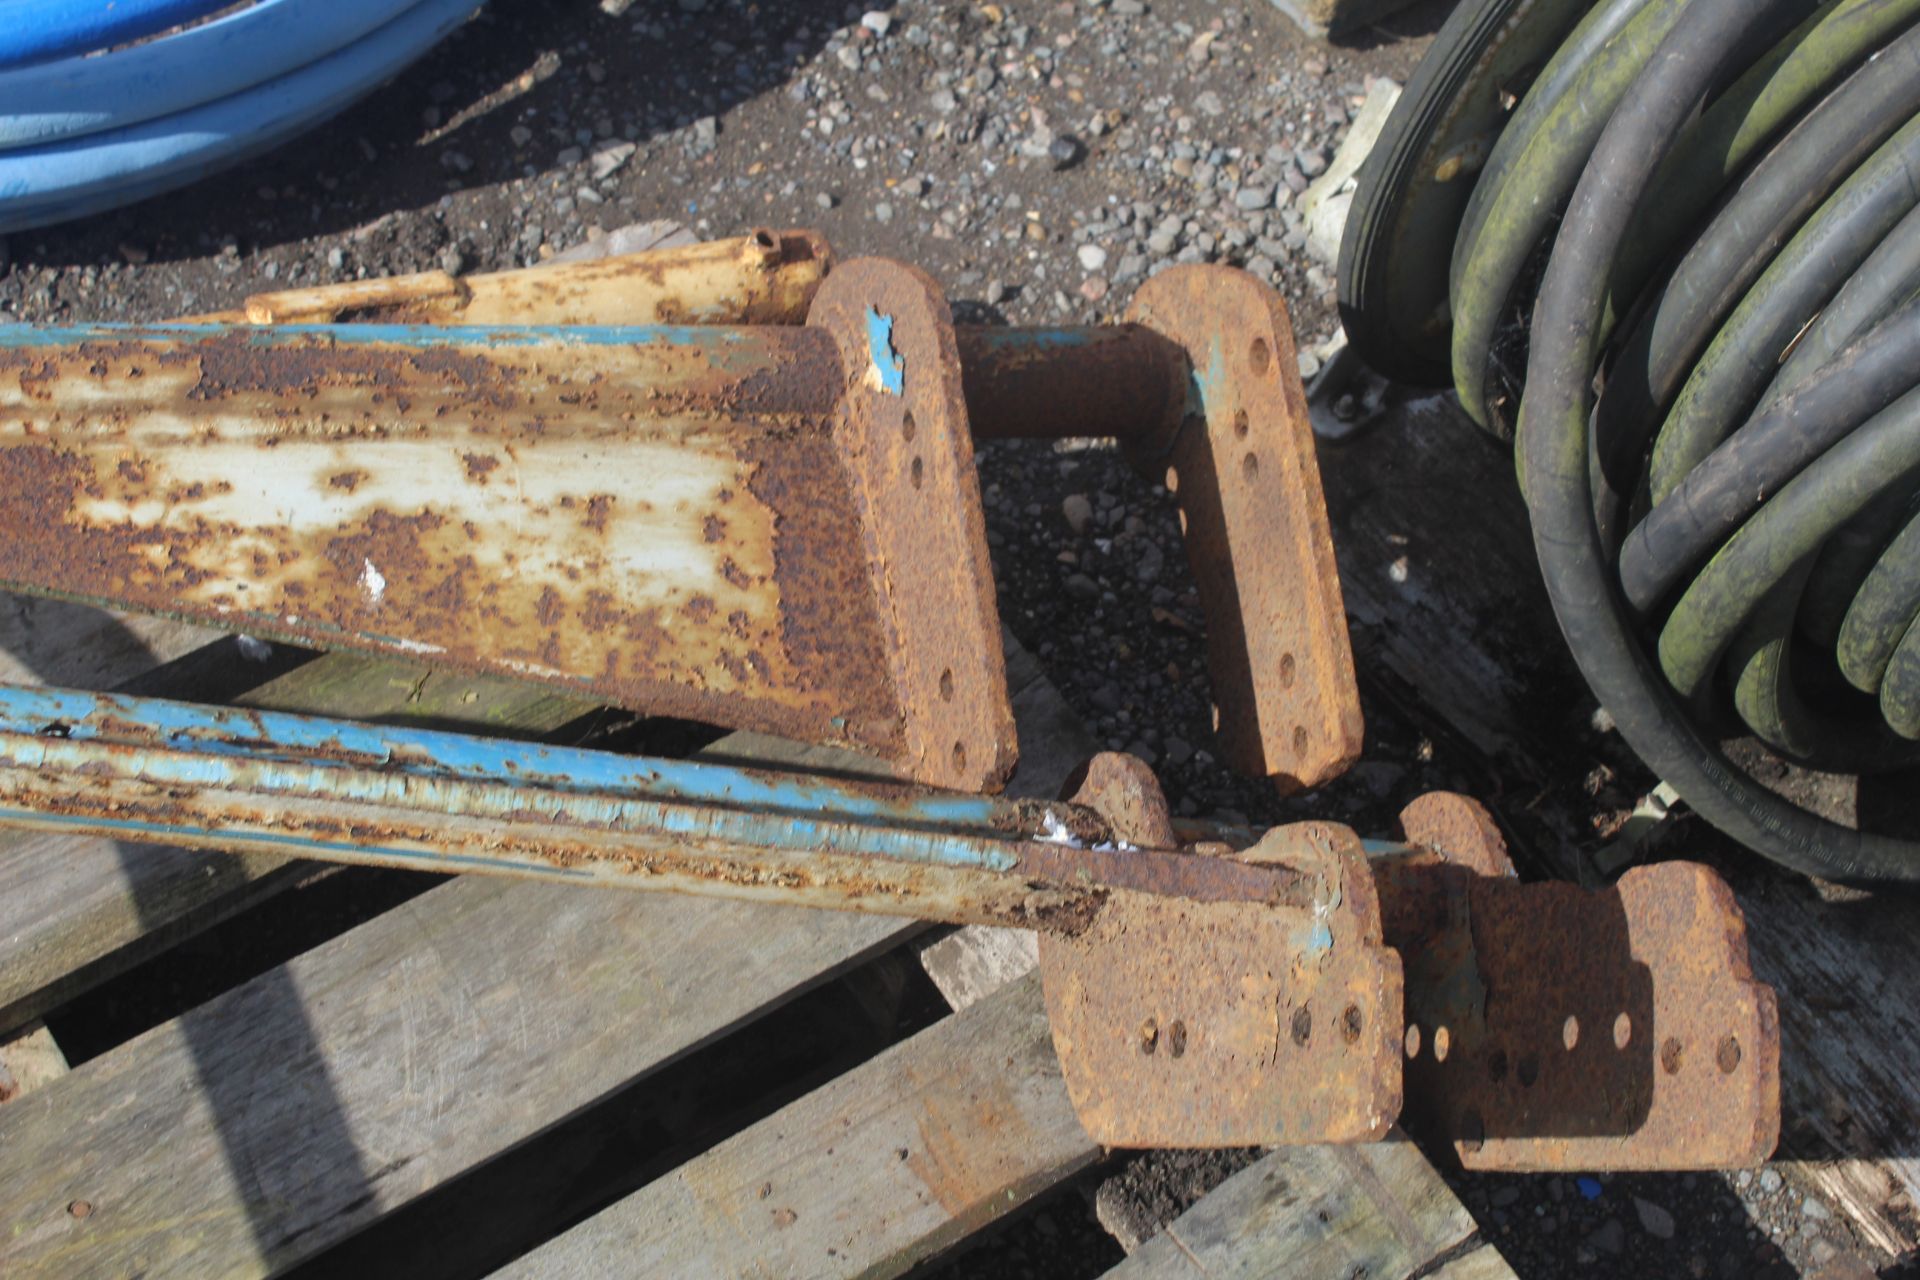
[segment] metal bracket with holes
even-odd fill
[[[1779,1027],[1774,992],[1750,973],[1742,913],[1724,880],[1697,863],[1671,862],[1635,868],[1610,887],[1590,890],[1563,883],[1521,884],[1492,822],[1478,804],[1438,792],[1422,798],[1401,815],[1406,838],[1421,854],[1378,863],[1386,938],[1406,965],[1406,1127],[1451,1146],[1466,1168],[1514,1170],[1651,1169],[1748,1166],[1768,1157],[1779,1129]]]
[[[771,296],[809,302],[804,325],[417,325],[460,300],[395,286],[259,298],[248,315],[395,315],[410,323],[118,325],[0,328],[0,587],[148,611],[319,648],[362,648],[553,685],[635,710],[869,750],[918,782],[967,790],[996,790],[1014,766],[1015,747],[973,452],[974,435],[1109,435],[1169,461],[1204,608],[1220,737],[1229,763],[1297,790],[1340,772],[1358,753],[1361,721],[1324,507],[1281,302],[1249,276],[1223,267],[1168,271],[1143,288],[1132,324],[1090,329],[955,330],[937,286],[914,268],[869,258]],[[765,277],[789,257],[818,266],[826,250],[807,237],[762,234],[692,262],[687,249],[621,274],[691,288],[765,319]],[[468,287],[454,320],[498,312],[577,320],[577,292],[604,287],[610,258],[591,281],[495,279]],[[658,313],[683,305],[678,295],[630,305]],[[749,281],[731,290],[716,281],[727,264]]]

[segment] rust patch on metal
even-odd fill
[[[821,574],[789,608],[776,566],[819,547],[845,558],[860,537],[848,489],[823,413],[837,402],[838,360],[826,335],[787,328],[703,348],[513,344],[442,358],[384,344],[334,344],[306,337],[280,346],[248,331],[93,343],[13,361],[86,386],[66,412],[0,390],[0,524],[8,535],[0,576],[11,585],[159,611],[323,647],[366,647],[557,684],[642,710],[898,754],[900,714],[884,679],[872,585],[860,575]],[[796,520],[750,496],[756,488],[796,507]]]
[[[1178,849],[1179,843],[1163,791],[1152,769],[1136,757],[1125,753],[1101,752],[1086,761],[1067,782],[1064,791],[1070,803],[1092,809],[1108,823],[1114,839],[1147,849]]]
[[[1340,827],[1316,824],[1273,830],[1241,859],[1168,855],[1195,864],[1231,863],[1275,882],[1265,901],[1207,901],[1116,889],[1087,929],[1071,939],[1042,934],[1040,948],[1045,994],[1057,1052],[1076,1111],[1091,1137],[1109,1147],[1224,1146],[1366,1141],[1383,1136],[1400,1109],[1401,980],[1398,958],[1381,942],[1379,906],[1358,840]],[[1276,905],[1305,888],[1307,905]]]
[[[759,230],[746,237],[455,279],[440,271],[251,295],[245,300],[244,320],[256,324],[359,322],[431,324],[797,324],[803,319],[813,295],[831,267],[832,253],[823,236],[805,230]],[[200,323],[227,319],[224,314],[193,318]]]
[[[844,736],[895,758],[902,749],[901,718],[884,648],[886,642],[874,600],[885,589],[870,580],[848,478],[834,450],[822,440],[789,442],[748,451],[747,492],[774,516],[772,527],[772,579],[782,602],[777,642],[794,665],[802,692],[832,690],[843,696]]]
[[[1186,352],[1192,371],[1188,418],[1168,454],[1133,448],[1129,454],[1157,480],[1164,477],[1179,501],[1189,558],[1207,621],[1210,678],[1222,755],[1240,773],[1272,777],[1283,792],[1312,787],[1344,771],[1360,754],[1363,728],[1344,609],[1311,430],[1286,308],[1278,294],[1235,268],[1185,265],[1154,276],[1137,294],[1126,318],[1168,338]]]
[[[956,330],[967,408],[976,438],[1019,438],[1114,437],[1156,454],[1168,449],[1180,424],[1186,402],[1188,365],[1185,351],[1165,337],[1141,325],[1121,324],[1070,330],[1063,341],[1042,343],[1010,340],[1013,330],[967,326]]]
[[[1707,867],[1677,862],[1633,869],[1610,889],[1589,890],[1562,883],[1523,884],[1512,877],[1490,820],[1471,800],[1426,796],[1402,816],[1408,839],[1429,852],[1378,865],[1388,939],[1407,965],[1407,1128],[1449,1143],[1467,1168],[1516,1170],[1681,1169],[1746,1166],[1767,1158],[1776,1143],[1779,1123],[1778,1024],[1774,993],[1751,977],[1741,913],[1728,887]]]

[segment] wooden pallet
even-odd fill
[[[9,1048],[21,1072],[0,1124],[0,1271],[9,1276],[254,1275],[327,1271],[371,1227],[459,1195],[476,1174],[799,995],[907,942],[919,927],[894,919],[477,879],[452,879],[62,1074],[56,1049],[32,1020],[214,923],[254,909],[318,869],[309,863],[127,847],[89,838],[8,833],[0,842],[0,1024],[27,1033]],[[908,1039],[653,1180],[512,1264],[509,1274],[886,1275],[943,1251],[1104,1157],[1073,1120],[1031,976]],[[1457,1202],[1412,1146],[1402,1143],[1290,1176],[1318,1184],[1336,1225],[1380,1215],[1387,1234],[1314,1231],[1223,1199],[1212,1212],[1242,1224],[1207,1247],[1350,1254],[1374,1275],[1412,1274],[1473,1229]],[[388,660],[328,654],[239,694],[250,705],[538,736],[578,718],[587,708],[541,689],[435,673]],[[102,683],[135,678],[146,692],[202,696],[208,664],[191,656],[207,636],[182,627],[132,630],[100,615],[38,612],[31,644],[13,636],[25,670]],[[1024,754],[1016,791],[1052,795],[1089,746],[1077,721],[1028,657],[1008,642]],[[735,734],[707,753],[793,766],[871,773],[876,766],[837,752]],[[610,1197],[591,1186],[525,1188],[514,1195],[519,1216],[533,1199],[549,1218]],[[421,1246],[425,1274],[461,1248]]]
[[[263,909],[313,868],[269,860],[190,855],[76,838],[0,837],[0,1057],[17,1091],[0,1112],[0,1274],[25,1276],[326,1274],[383,1224],[439,1221],[465,1198],[499,1195],[504,1213],[577,1221],[509,1265],[506,1274],[896,1274],[961,1242],[1103,1158],[1073,1123],[1020,949],[957,936],[927,950],[949,969],[967,951],[980,999],[718,1141],[686,1138],[677,1161],[623,1196],[606,1186],[636,1175],[579,1159],[491,1190],[482,1175],[583,1126],[730,1033],[778,1017],[780,1006],[915,941],[901,921],[541,885],[449,880],[66,1072],[35,1019],[222,920]],[[1322,456],[1364,681],[1410,719],[1509,782],[1494,806],[1522,833],[1554,829],[1522,811],[1570,757],[1522,713],[1530,691],[1568,678],[1532,565],[1505,457],[1432,410]],[[1758,968],[1782,993],[1789,1155],[1889,1254],[1912,1248],[1919,1174],[1908,1133],[1920,1093],[1910,1054],[1920,937],[1908,903],[1831,901],[1793,879],[1758,870],[1740,877]],[[1278,1151],[1228,1181],[1126,1261],[1123,1274],[1330,1274],[1488,1276],[1508,1273],[1415,1147],[1399,1141],[1357,1151]],[[584,710],[552,693],[332,655],[224,693],[261,705],[539,736]],[[0,611],[19,672],[186,696],[252,668],[194,659],[205,634],[36,603]],[[1057,694],[1015,645],[1010,653],[1023,745],[1022,793],[1049,794],[1085,743]],[[708,750],[802,767],[861,769],[860,761],[737,734]],[[412,1273],[433,1275],[463,1244],[422,1232]],[[1541,838],[1522,851],[1565,874],[1592,877],[1558,842]],[[1463,526],[1463,494],[1482,518]]]

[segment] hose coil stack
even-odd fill
[[[258,0],[237,9],[230,0],[16,0],[0,33],[0,234],[72,219],[167,191],[272,148],[339,112],[421,55],[471,16],[483,0]]]
[[[1727,739],[1757,739],[1780,758],[1819,772],[1874,775],[1920,764],[1920,0],[1465,0],[1438,35],[1364,170],[1342,248],[1340,295],[1348,336],[1367,363],[1399,381],[1452,385],[1470,416],[1514,443],[1539,559],[1556,613],[1579,666],[1630,745],[1704,817],[1752,848],[1806,873],[1856,880],[1920,880],[1920,840],[1818,815],[1757,782],[1730,758]]]

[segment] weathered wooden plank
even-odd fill
[[[1847,1214],[1862,1239],[1894,1257],[1920,1247],[1920,1067],[1913,1048],[1920,1040],[1920,905],[1895,893],[1826,902],[1810,885],[1762,872],[1736,886],[1746,918],[1755,974],[1777,988],[1781,1021],[1782,1155],[1797,1157],[1797,1171]]]
[[[1406,707],[1433,712],[1438,728],[1497,761],[1509,780],[1548,782],[1583,776],[1593,763],[1525,703],[1552,690],[1584,690],[1543,593],[1508,454],[1483,439],[1441,400],[1405,411],[1352,444],[1322,446],[1322,468],[1362,672],[1406,695]],[[1772,869],[1755,857],[1736,878],[1756,974],[1778,992],[1782,1026],[1783,1157],[1848,1215],[1863,1238],[1894,1256],[1920,1247],[1920,1146],[1914,1139],[1914,1118],[1920,1115],[1920,1063],[1911,1050],[1920,1033],[1920,905],[1899,894],[1841,895],[1852,900],[1829,901],[1801,879]],[[1583,873],[1571,838],[1564,845],[1523,851],[1571,878]],[[1547,824],[1569,838],[1580,835],[1574,824],[1549,812]]]
[[[264,1275],[316,1253],[378,1217],[896,939],[901,922],[740,904],[464,879],[453,881],[97,1059],[0,1111],[0,1265],[9,1276]],[[93,1206],[83,1219],[68,1211],[76,1199]]]
[[[899,1274],[1099,1158],[1099,1148],[1081,1131],[1060,1077],[1036,977],[1030,976],[915,1036],[657,1180],[498,1273],[513,1280],[566,1280],[610,1274],[763,1277],[885,1276]]]
[[[115,1050],[0,1113],[0,1270],[10,1275],[268,1274],[312,1254],[620,1085],[706,1042],[911,931],[911,923],[705,900],[608,893],[478,879],[454,880]],[[875,766],[844,753],[832,763],[849,772]],[[84,1219],[66,1212],[76,1198],[92,1207]],[[729,743],[734,754],[782,746]]]
[[[919,956],[923,969],[952,1009],[961,1011],[1038,966],[1038,939],[1031,931],[985,926],[964,926],[922,947]]]
[[[314,869],[314,864],[264,856],[184,852],[76,835],[0,831],[0,1028],[16,1026],[186,936],[210,926]],[[590,711],[591,705],[536,686],[435,672],[413,664],[358,655],[326,655],[237,699],[247,705],[430,726],[481,727],[497,732],[538,735]],[[192,687],[157,690],[172,696],[195,696]]]
[[[1365,1276],[1372,1280],[1404,1280],[1422,1274],[1476,1234],[1475,1222],[1416,1148],[1402,1140],[1359,1146],[1323,1146],[1279,1149],[1230,1177],[1107,1274],[1114,1280],[1184,1280],[1190,1276],[1255,1280],[1262,1277]]]
[[[1535,617],[1549,610],[1508,457],[1447,400],[1436,397],[1412,405],[1350,443],[1322,443],[1319,454],[1342,585],[1363,680],[1394,685],[1486,756],[1525,768],[1525,703],[1541,689],[1538,673],[1557,664],[1562,649],[1557,632],[1546,650],[1518,648],[1500,621],[1512,615]]]
[[[217,633],[173,619],[151,615],[121,614],[60,600],[0,593],[0,681],[100,688],[112,686],[145,669],[180,656],[217,638]]]

